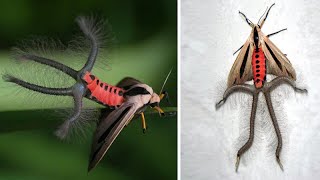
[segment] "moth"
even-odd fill
[[[76,18],[76,21],[85,38],[90,42],[90,51],[86,62],[80,70],[76,70],[57,61],[28,52],[23,51],[15,55],[15,58],[19,60],[31,61],[49,66],[58,70],[66,74],[75,80],[74,85],[66,88],[55,88],[42,86],[30,83],[9,74],[4,74],[3,79],[8,82],[11,82],[30,90],[45,94],[59,96],[72,96],[74,101],[74,107],[72,116],[63,123],[57,130],[55,134],[63,140],[68,135],[73,126],[79,119],[83,104],[83,97],[92,100],[105,106],[106,109],[101,116],[94,134],[89,161],[88,171],[94,168],[103,157],[113,142],[125,126],[129,124],[134,115],[141,116],[143,132],[147,128],[145,120],[144,113],[148,106],[154,109],[161,115],[165,115],[159,104],[164,97],[167,97],[167,93],[163,89],[166,82],[171,72],[171,70],[167,76],[159,94],[158,94],[148,85],[132,77],[127,77],[123,79],[115,86],[102,81],[91,73],[101,46],[101,38],[103,34],[100,22],[91,17],[81,17]]]
[[[252,30],[248,39],[234,54],[240,50],[240,51],[229,73],[227,84],[227,88],[224,93],[222,99],[216,105],[216,109],[220,108],[231,94],[237,92],[244,92],[253,96],[252,106],[250,120],[250,127],[249,138],[245,144],[238,150],[236,165],[236,173],[238,169],[241,156],[250,148],[253,142],[254,132],[254,125],[258,100],[258,96],[261,91],[264,94],[269,112],[277,137],[278,143],[275,154],[276,156],[276,160],[283,171],[283,166],[280,160],[280,153],[282,146],[282,139],[281,134],[272,104],[270,93],[277,87],[282,84],[287,84],[293,87],[296,92],[307,93],[306,89],[298,88],[295,83],[296,79],[296,75],[295,70],[286,55],[281,52],[269,38],[274,35],[287,29],[285,29],[266,35],[261,30],[263,25],[269,14],[270,10],[275,4],[272,4],[260,18],[257,24],[253,24],[243,13],[239,11],[239,14],[244,17],[245,20]],[[269,82],[268,83],[266,77],[268,75],[273,75],[276,77]],[[253,80],[253,85],[246,83]]]

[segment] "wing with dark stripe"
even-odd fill
[[[95,167],[100,161],[103,157],[123,128],[133,117],[135,113],[139,107],[136,105],[132,103],[125,103],[122,105],[117,109],[111,112],[107,117],[102,117],[105,119],[102,119],[98,125],[94,135],[91,151],[89,163],[88,170],[89,171]]]
[[[228,87],[229,87],[235,84],[242,84],[253,79],[252,70],[252,66],[251,62],[253,50],[254,48],[251,42],[252,40],[252,32],[250,36],[243,46],[234,63],[229,73],[228,80]]]
[[[268,74],[272,74],[278,76],[284,76],[294,79],[292,80],[296,80],[296,75],[295,71],[287,57],[271,42],[269,38],[263,35],[263,39],[264,41],[262,44],[262,48],[265,54],[267,61],[267,72]]]
[[[122,79],[116,86],[122,88],[126,90],[130,89],[133,85],[140,84],[141,84],[143,83],[138,80],[130,77],[126,77]]]

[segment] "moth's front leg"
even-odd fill
[[[140,112],[142,123],[143,134],[144,133],[145,133],[147,128],[145,118],[143,111],[141,114]]]
[[[285,29],[282,29],[276,32],[268,34],[267,37],[270,37],[283,31],[287,30],[287,28],[283,28]]]
[[[225,91],[222,99],[215,105],[216,109],[219,109],[225,102],[230,95],[235,92],[242,92],[250,94],[254,94],[255,91],[255,87],[253,85],[243,84],[241,85],[234,85],[226,89],[226,91]]]

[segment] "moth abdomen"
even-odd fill
[[[124,90],[121,88],[105,83],[101,81],[95,76],[88,72],[86,72],[84,76],[82,78],[86,83],[87,87],[90,92],[90,96],[89,98],[94,100],[102,104],[106,105],[110,107],[117,107],[121,105],[124,101]]]
[[[254,83],[256,88],[260,88],[263,87],[264,83],[266,79],[266,59],[264,54],[261,48],[258,48],[253,52],[252,57],[252,67],[253,77]]]

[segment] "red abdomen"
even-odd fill
[[[260,88],[263,87],[264,83],[266,79],[266,63],[265,56],[261,48],[257,48],[259,49],[255,49],[252,55],[252,67],[253,77],[254,83],[256,88]]]
[[[81,78],[87,83],[87,89],[91,92],[91,98],[96,100],[105,105],[107,105],[113,107],[120,106],[124,101],[124,96],[123,98],[124,91],[123,89],[100,81],[97,77],[93,75],[89,72],[85,72],[87,73]]]

